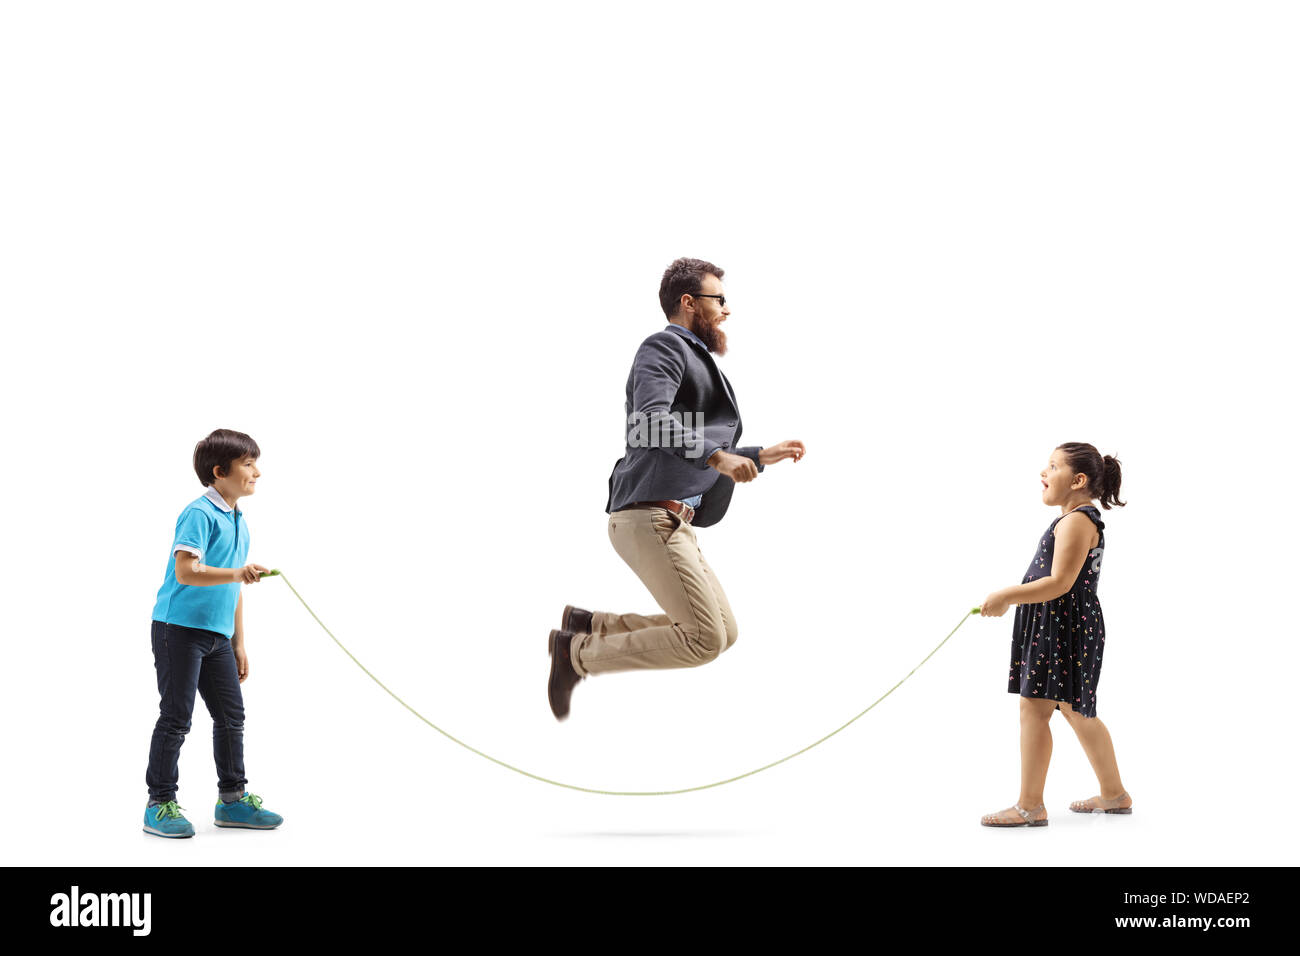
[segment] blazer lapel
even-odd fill
[[[731,386],[724,373],[718,367],[717,371],[725,386],[727,394],[731,402],[734,411],[736,411],[738,420],[739,418],[738,404],[734,396]]]
[[[724,393],[736,414],[739,422],[739,411],[737,402],[729,382],[708,350],[693,337],[682,331],[675,332],[703,354],[703,360],[717,375],[724,387]],[[670,327],[681,329],[674,323],[670,323]]]

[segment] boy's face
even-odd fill
[[[216,476],[214,469],[214,483],[220,492],[234,498],[244,497],[254,493],[256,480],[260,475],[255,458],[250,456],[232,462],[225,477]]]

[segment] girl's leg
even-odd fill
[[[1098,779],[1101,789],[1100,798],[1094,798],[1094,802],[1114,804],[1119,807],[1131,806],[1132,800],[1127,795],[1121,780],[1111,738],[1106,727],[1099,718],[1086,718],[1079,715],[1067,704],[1062,704],[1061,709],[1075,733]]]
[[[1043,795],[1053,744],[1049,721],[1057,705],[1056,701],[1031,699],[1022,697],[1020,701],[1022,774],[1019,804],[1024,810],[1044,805]]]
[[[1057,705],[1056,701],[1020,698],[1022,778],[1018,806],[1029,812],[1032,820],[1047,820],[1043,797],[1046,776],[1052,750],[1052,738],[1049,725],[1050,718]],[[984,817],[982,821],[987,824],[1020,824],[1025,820],[1014,807]]]

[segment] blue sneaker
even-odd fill
[[[273,829],[282,824],[283,818],[278,814],[262,809],[262,802],[259,796],[245,792],[240,800],[231,803],[217,802],[215,812],[215,826],[222,827],[260,829]]]
[[[194,836],[194,829],[188,820],[181,814],[179,805],[173,800],[145,808],[143,832],[167,838],[189,838]]]

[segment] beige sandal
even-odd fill
[[[1081,813],[1101,812],[1111,814],[1132,814],[1131,799],[1125,790],[1119,797],[1108,800],[1098,796],[1071,803],[1069,808],[1072,812]],[[1129,807],[1119,807],[1118,804],[1127,798],[1131,801]]]
[[[1006,810],[987,815],[981,819],[981,825],[993,827],[1037,827],[1049,825],[1046,817],[1039,820],[1032,819],[1031,814],[1040,811],[1045,811],[1045,805],[1041,804],[1037,807],[1027,810],[1016,804],[1012,809],[1019,813],[1022,818],[1020,822],[1000,822],[995,819]]]

